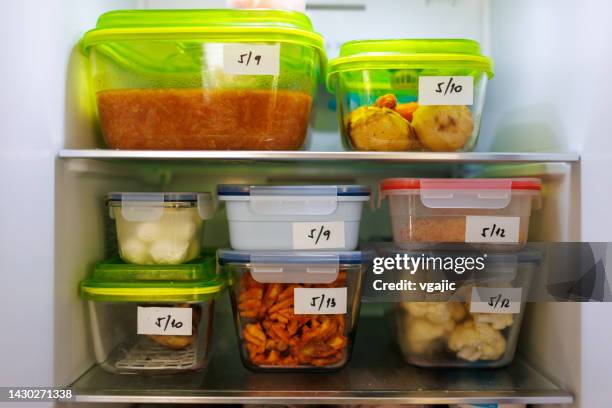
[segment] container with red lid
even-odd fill
[[[510,179],[426,179],[395,178],[383,180],[380,186],[380,199],[388,198],[391,217],[394,240],[399,247],[410,249],[423,249],[442,244],[468,244],[479,249],[518,249],[526,243],[528,233],[531,210],[540,206],[541,188],[541,180],[532,178]]]

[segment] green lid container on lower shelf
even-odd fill
[[[87,300],[107,302],[187,302],[208,300],[214,298],[223,291],[226,285],[225,280],[216,273],[216,262],[214,254],[206,253],[200,257],[187,263],[176,265],[138,265],[126,263],[119,258],[102,261],[96,264],[93,274],[81,282],[80,287],[81,296]]]

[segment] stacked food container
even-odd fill
[[[99,17],[96,28],[84,35],[81,46],[90,64],[90,78],[100,125],[106,146],[113,149],[202,150],[296,150],[305,145],[313,103],[320,77],[326,63],[322,37],[314,32],[310,20],[302,13],[277,10],[129,10],[109,12]]]
[[[362,251],[356,251],[363,204],[370,199],[370,189],[363,186],[263,186],[219,185],[218,198],[226,205],[232,250],[219,250],[218,261],[224,273],[234,284],[230,292],[243,364],[249,369],[266,371],[291,370],[335,370],[343,367],[350,358],[359,313],[362,282],[367,266]]]
[[[91,276],[81,282],[81,296],[88,301],[95,355],[99,364],[108,371],[119,373],[170,373],[202,369],[207,365],[214,312],[214,301],[223,291],[225,284],[216,274],[214,254],[202,253],[202,236],[204,220],[211,218],[214,212],[211,193],[110,193],[107,201],[108,211],[115,224],[120,257],[97,263]]]
[[[395,247],[381,252],[386,256],[406,255],[412,257],[427,256],[440,259],[453,265],[462,265],[462,270],[449,271],[439,263],[432,267],[423,267],[414,273],[421,281],[440,282],[444,279],[457,282],[458,286],[455,292],[448,296],[424,293],[398,304],[391,315],[399,347],[407,362],[426,367],[499,367],[507,364],[513,359],[531,279],[541,265],[539,252],[523,248],[527,240],[531,210],[540,206],[540,181],[536,179],[386,179],[380,185],[381,198],[388,199]],[[469,273],[464,270],[469,261],[474,266]]]

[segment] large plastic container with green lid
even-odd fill
[[[91,277],[81,282],[80,289],[81,295],[88,303],[91,325],[93,348],[97,361],[104,370],[116,373],[149,373],[169,374],[203,369],[207,364],[210,353],[214,311],[214,300],[225,289],[225,281],[216,274],[214,255],[208,255],[180,265],[160,265],[150,266],[127,264],[118,258],[98,263]]]
[[[371,151],[467,151],[473,149],[478,136],[485,97],[487,82],[493,77],[493,65],[491,59],[482,55],[479,44],[473,40],[447,39],[414,39],[410,40],[375,40],[346,42],[341,48],[339,57],[330,61],[327,76],[327,88],[336,94],[340,125],[346,146],[353,149]]]
[[[81,42],[82,49],[89,61],[90,86],[95,97],[101,130],[108,147],[120,149],[282,150],[299,149],[304,143],[308,130],[311,110],[319,79],[326,63],[322,37],[314,32],[309,17],[297,12],[276,10],[209,10],[130,10],[105,13],[98,20],[96,28],[86,33]]]

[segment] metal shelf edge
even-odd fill
[[[577,152],[551,153],[479,152],[367,152],[349,151],[343,152],[283,151],[164,151],[130,150],[80,149],[63,149],[59,151],[58,157],[64,159],[128,160],[250,160],[273,161],[348,161],[419,162],[442,163],[523,163],[546,162],[578,162],[580,158]]]

